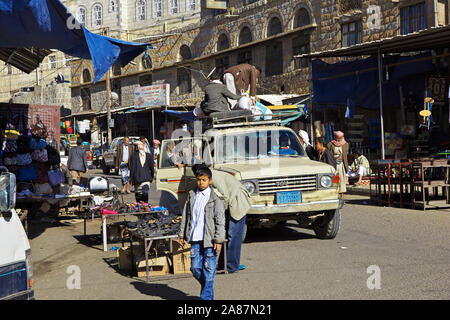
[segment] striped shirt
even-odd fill
[[[196,194],[194,198],[194,202],[192,215],[191,226],[191,230],[190,241],[203,241],[204,237],[205,212],[206,205],[210,198],[211,192],[211,188],[209,187],[202,191],[197,188]]]

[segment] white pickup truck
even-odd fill
[[[32,279],[33,271],[30,246],[27,235],[19,218],[15,210],[15,199],[16,179],[14,174],[5,172],[0,175],[0,275],[0,300],[7,299],[34,299],[34,291],[32,287]]]

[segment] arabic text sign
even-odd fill
[[[158,85],[154,85],[135,88],[134,96],[135,106],[143,108],[144,107],[161,106],[165,106],[170,104],[170,84],[162,84]]]
[[[227,1],[223,0],[206,0],[206,8],[209,9],[213,9],[226,10],[227,8]]]

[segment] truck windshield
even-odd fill
[[[303,157],[305,154],[296,135],[291,130],[259,130],[257,131],[223,135],[216,137],[216,163],[227,163],[248,160],[275,157]]]

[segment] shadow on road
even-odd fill
[[[101,234],[88,234],[86,235],[73,235],[73,236],[78,242],[91,248],[98,249],[96,250],[103,251],[103,249],[95,246],[103,245],[103,242]]]
[[[263,242],[274,241],[288,241],[301,240],[315,238],[317,237],[314,234],[306,233],[299,230],[307,230],[305,229],[299,229],[298,224],[294,223],[285,223],[287,224],[270,228],[253,229],[249,229],[246,236],[245,243]]]
[[[373,200],[373,203],[370,199],[366,198],[368,199],[345,199],[345,204],[360,205],[372,206],[376,206],[376,204]]]
[[[201,300],[196,296],[191,296],[177,289],[172,288],[165,284],[148,283],[136,281],[131,283],[141,293],[147,295],[161,298],[167,300]]]

